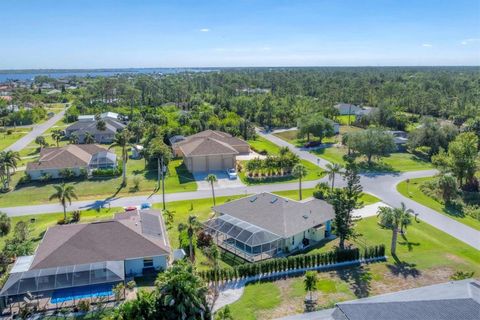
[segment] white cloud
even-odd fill
[[[208,28],[204,28],[200,29],[200,32],[208,32],[211,30]]]
[[[461,41],[461,44],[464,45],[468,45],[472,43],[480,42],[480,38],[468,38],[470,39],[465,39]]]
[[[424,43],[423,45],[422,43],[422,47],[432,47],[433,45],[428,43]]]

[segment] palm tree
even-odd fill
[[[93,136],[90,132],[86,132],[84,136],[84,143],[87,144],[92,144],[96,141],[95,140]]]
[[[76,133],[72,133],[69,138],[69,143],[72,144],[78,144],[79,142],[79,138],[77,134]]]
[[[303,164],[299,163],[294,166],[292,170],[292,175],[297,178],[299,179],[299,199],[302,200],[302,180],[307,174],[308,173],[306,168]]]
[[[162,187],[163,210],[165,210],[165,169],[168,165],[172,157],[171,149],[163,142],[162,138],[154,138],[149,142],[145,151],[150,162],[151,161],[156,159],[157,165],[157,175],[158,177],[156,190],[160,189],[160,184]]]
[[[168,230],[170,230],[173,225],[174,219],[174,215],[175,211],[171,211],[166,209],[165,208],[162,212],[167,229]]]
[[[317,276],[317,272],[313,271],[308,271],[305,273],[304,284],[305,291],[307,291],[309,293],[310,297],[310,301],[314,300],[313,299],[313,292],[317,290],[318,281]]]
[[[206,177],[206,181],[208,181],[211,185],[213,201],[214,207],[216,204],[215,194],[214,187],[214,183],[217,182],[217,178],[215,174],[210,174]]]
[[[56,146],[59,147],[59,143],[63,136],[62,130],[56,129],[52,131],[51,135],[52,139],[56,142]]]
[[[96,128],[100,131],[105,131],[106,129],[106,123],[103,119],[99,119],[101,120],[98,120],[96,124]]]
[[[64,215],[64,221],[68,220],[67,219],[66,212],[67,200],[69,205],[71,205],[72,199],[73,198],[78,199],[77,195],[75,193],[75,187],[72,185],[68,185],[64,183],[58,185],[54,185],[55,193],[52,194],[49,199],[50,201],[54,199],[58,199],[60,203],[63,207]]]
[[[178,231],[180,232],[187,231],[187,235],[189,239],[189,256],[191,261],[194,262],[193,242],[193,238],[196,233],[200,228],[200,224],[197,217],[194,215],[189,215],[188,219],[186,224],[182,223],[181,222],[178,226]]]
[[[15,151],[10,150],[8,151],[4,151],[0,153],[0,162],[6,175],[5,185],[5,189],[8,189],[11,178],[11,170],[13,169],[14,173],[17,167],[18,161],[21,161],[19,153]]]
[[[380,207],[378,210],[378,215],[381,220],[380,224],[384,227],[392,230],[391,251],[392,256],[396,256],[396,247],[399,228],[403,231],[404,227],[411,223],[410,217],[413,213],[413,209],[407,209],[403,201],[400,208]]]
[[[336,174],[340,174],[343,167],[339,164],[336,163],[332,164],[329,163],[325,166],[329,181],[331,181],[331,189],[333,190],[335,182],[335,178]]]
[[[126,186],[126,178],[127,180],[126,174],[128,155],[128,146],[131,146],[130,141],[131,137],[131,133],[127,130],[125,129],[120,132],[116,133],[113,143],[109,146],[109,150],[112,148],[116,147],[120,147],[122,151],[122,162],[123,166],[122,175],[122,186]]]

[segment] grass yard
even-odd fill
[[[156,170],[144,170],[144,160],[135,160],[129,159],[127,166],[127,186],[121,188],[122,177],[110,178],[94,178],[87,180],[75,180],[69,183],[74,185],[79,200],[96,199],[104,199],[122,196],[129,196],[143,194],[153,194],[157,181],[157,174]],[[0,195],[0,206],[5,207],[48,203],[50,195],[54,192],[52,185],[62,181],[58,180],[46,184],[41,182],[32,183],[22,186],[15,187],[13,191]],[[169,165],[169,174],[165,180],[165,185],[166,193],[171,193],[191,191],[195,191],[197,187],[192,175],[188,172],[182,163],[182,160],[172,160]],[[14,176],[12,186],[15,186],[23,173],[18,171]],[[134,180],[138,178],[140,180],[138,190],[134,188]]]
[[[27,134],[30,130],[30,128],[18,128],[16,129],[6,129],[8,130],[12,130],[12,134],[8,134],[7,131],[0,133],[0,138],[1,136],[0,143],[0,151],[1,151],[8,147]]]
[[[379,160],[375,161],[370,167],[364,162],[361,163],[361,171],[366,172],[371,172],[375,171],[378,172],[402,172],[426,170],[433,168],[432,164],[409,153],[403,152],[396,153],[392,153],[389,157],[383,157]],[[343,157],[347,152],[345,148],[341,147],[329,147],[314,150],[310,152],[324,159],[333,163],[345,164]]]
[[[397,261],[391,257],[385,262],[319,273],[318,304],[319,308],[330,308],[337,302],[417,287],[437,283],[449,281],[452,274],[457,270],[468,271],[474,271],[477,278],[480,273],[480,261],[478,257],[478,251],[471,247],[423,222],[415,223],[408,228],[405,238],[399,237],[397,249]],[[234,319],[272,319],[303,312],[303,300],[305,296],[302,277],[295,277],[276,281],[251,284],[246,286],[244,294],[241,299],[229,306]],[[389,248],[391,237],[391,231],[382,229],[378,226],[376,217],[371,217],[359,221],[356,226],[357,232],[363,235],[355,242],[358,246],[379,244],[383,243]],[[332,241],[317,251],[329,251],[336,245],[338,241]]]
[[[298,138],[298,130],[292,130],[288,131],[285,131],[272,134],[298,147],[302,147],[307,143],[307,139],[305,138]],[[338,142],[338,140],[340,136],[336,135],[337,136],[327,137],[323,139],[322,138],[322,143],[326,143],[331,144]],[[316,141],[319,139],[312,136],[311,137],[310,141]]]
[[[351,124],[356,121],[356,116],[354,115],[339,115],[335,117],[335,121],[341,125],[347,125]]]
[[[247,141],[251,147],[253,151],[260,153],[261,151],[265,151],[269,153],[267,154],[278,154],[280,150],[280,147],[266,139],[262,137],[258,136],[257,138],[253,140],[253,139]]]
[[[432,177],[423,178],[411,179],[409,183],[403,181],[397,185],[397,189],[401,194],[414,200],[419,203],[428,207],[451,218],[455,220],[471,227],[477,230],[480,230],[480,221],[470,216],[466,215],[459,211],[455,209],[446,207],[446,206],[438,201],[422,192],[420,185],[424,182],[433,179]]]

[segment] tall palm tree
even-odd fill
[[[413,213],[413,209],[407,209],[403,201],[400,208],[380,207],[378,210],[378,215],[381,220],[380,224],[384,227],[392,230],[391,251],[392,256],[396,256],[396,247],[399,229],[402,229],[411,223],[410,217]]]
[[[62,130],[56,129],[52,131],[51,135],[52,139],[56,142],[56,146],[59,147],[59,143],[63,136]]]
[[[299,163],[294,166],[292,170],[292,175],[297,178],[299,179],[299,199],[302,200],[302,179],[306,176],[308,172],[306,168],[303,164]]]
[[[122,163],[123,167],[122,174],[122,186],[126,186],[126,178],[127,180],[126,174],[128,155],[128,146],[131,146],[130,140],[131,138],[131,133],[127,130],[125,129],[120,132],[116,133],[113,143],[109,146],[109,150],[112,148],[116,147],[120,147],[122,151]]]
[[[206,181],[208,181],[211,185],[213,201],[214,207],[216,204],[215,194],[214,187],[214,183],[217,182],[217,178],[215,174],[210,174],[206,177]]]
[[[92,144],[96,141],[95,140],[93,136],[90,132],[86,132],[84,136],[84,143],[87,144]]]
[[[18,163],[21,159],[19,153],[15,151],[10,150],[8,151],[4,151],[0,153],[0,162],[6,175],[5,186],[3,186],[7,189],[9,188],[9,184],[11,179],[11,171],[15,172]]]
[[[70,144],[78,144],[79,142],[79,138],[77,134],[76,133],[72,133],[70,136],[69,141]]]
[[[310,296],[310,300],[314,299],[313,298],[313,292],[317,290],[318,279],[317,276],[317,272],[313,271],[308,271],[305,273],[304,284],[305,291],[307,291],[308,292]]]
[[[331,181],[331,189],[333,190],[335,182],[335,178],[336,174],[340,174],[343,167],[339,164],[336,163],[332,164],[329,163],[325,166],[329,181]]]
[[[64,183],[58,185],[54,185],[55,192],[50,196],[49,200],[58,199],[60,203],[63,207],[64,215],[64,221],[68,220],[66,214],[67,200],[69,205],[71,205],[72,198],[77,199],[79,199],[78,198],[75,192],[75,187],[72,185],[68,185]]]
[[[178,231],[180,232],[187,231],[187,235],[189,239],[189,256],[191,261],[194,262],[193,243],[193,238],[197,231],[201,228],[200,223],[195,215],[190,215],[187,220],[187,223],[180,223],[178,226]]]

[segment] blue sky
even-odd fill
[[[480,65],[480,0],[416,0],[358,0],[354,1],[330,0],[259,0],[189,1],[183,0],[157,1],[47,0],[4,0],[1,5],[0,22],[1,37],[0,54],[0,69],[51,68],[179,67],[240,66],[278,66],[425,65]]]

